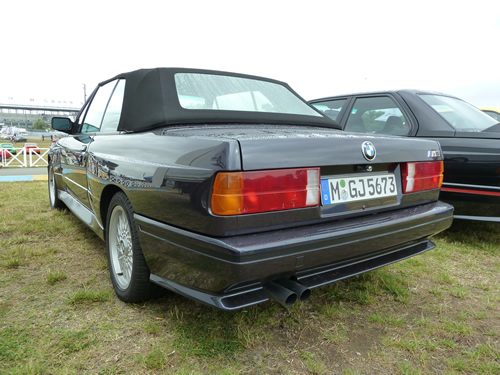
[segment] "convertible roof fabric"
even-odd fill
[[[314,116],[265,112],[235,111],[231,110],[191,109],[186,109],[180,106],[175,83],[175,73],[214,74],[252,79],[270,82],[284,86],[302,101],[307,104],[288,84],[275,80],[248,75],[208,70],[180,68],[156,68],[152,69],[142,69],[118,75],[99,84],[101,86],[116,79],[126,79],[121,118],[118,127],[119,131],[137,132],[156,128],[167,125],[225,123],[279,124],[320,126],[341,129],[335,122],[315,109],[322,116]]]

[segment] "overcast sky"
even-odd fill
[[[381,89],[410,88],[430,90],[454,94],[476,105],[500,105],[500,0],[460,1],[456,0],[372,1],[328,1],[254,0],[110,1],[3,0],[2,5],[0,71],[0,103],[8,102],[9,96],[17,100],[71,100],[79,103],[83,101],[85,83],[89,95],[97,83],[122,72],[143,68],[170,66],[215,69],[270,77],[287,82],[306,100],[344,93]]]

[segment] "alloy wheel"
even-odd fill
[[[120,205],[114,207],[110,218],[109,233],[109,250],[112,269],[115,279],[119,287],[124,290],[129,286],[132,277],[133,255],[133,249],[130,225],[126,213]]]

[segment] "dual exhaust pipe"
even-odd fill
[[[268,282],[263,285],[264,290],[271,299],[275,300],[285,307],[290,307],[295,304],[298,300],[304,302],[309,298],[311,293],[310,289],[301,284],[297,281],[290,279],[281,279]]]

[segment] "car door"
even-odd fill
[[[87,179],[88,149],[90,145],[101,132],[112,130],[116,131],[118,121],[112,111],[106,116],[106,111],[111,104],[116,103],[117,100],[112,100],[114,92],[119,100],[120,109],[123,96],[123,90],[124,84],[123,80],[114,80],[99,87],[93,94],[90,101],[82,111],[77,121],[77,134],[65,138],[59,141],[61,148],[61,166],[64,180],[67,187],[67,191],[85,207],[90,209],[88,180]]]

